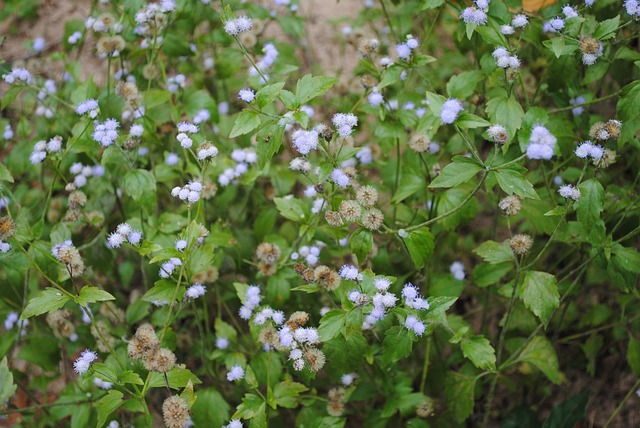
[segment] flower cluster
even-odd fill
[[[374,284],[379,291],[373,295],[371,301],[373,306],[371,311],[364,319],[362,328],[364,330],[372,328],[374,324],[384,318],[387,310],[395,307],[398,298],[395,294],[388,291],[388,287],[390,286],[390,281],[383,277],[374,279]]]
[[[80,103],[76,108],[76,114],[81,115],[88,114],[89,118],[95,119],[100,111],[98,102],[94,99],[88,99]]]
[[[208,142],[204,142],[197,150],[197,156],[199,160],[203,161],[218,156],[218,151],[217,147],[212,144]]]
[[[178,258],[175,257],[171,258],[162,264],[160,269],[159,274],[161,278],[169,278],[177,266],[181,266],[182,265],[182,261]]]
[[[405,305],[417,310],[428,309],[430,305],[427,300],[420,296],[419,291],[416,286],[411,283],[407,283],[403,288],[401,293],[404,298],[404,303]]]
[[[339,272],[340,277],[347,280],[362,281],[363,277],[362,272],[361,274],[356,266],[344,264],[340,269]]]
[[[456,280],[460,281],[464,280],[465,276],[464,267],[463,263],[459,261],[454,261],[450,266],[450,272]]]
[[[559,17],[556,17],[548,21],[544,21],[542,29],[545,32],[555,33],[561,31],[565,26],[565,20]]]
[[[517,69],[521,66],[520,61],[517,55],[511,55],[507,49],[503,47],[498,47],[493,51],[492,56],[496,59],[496,63],[498,67],[503,68]]]
[[[405,322],[405,327],[414,332],[417,336],[421,336],[425,332],[426,328],[425,324],[414,315],[410,315],[406,317]]]
[[[182,74],[178,74],[174,76],[168,76],[167,79],[167,88],[169,92],[173,93],[177,93],[180,89],[185,87],[186,81],[186,77]]]
[[[240,99],[245,102],[250,103],[255,99],[255,93],[252,89],[248,88],[244,88],[239,91],[238,95],[239,99]]]
[[[191,181],[182,187],[178,186],[174,187],[171,192],[171,195],[180,199],[181,200],[185,201],[190,205],[200,200],[202,189],[202,183],[199,181]]]
[[[218,183],[222,186],[227,186],[235,180],[245,174],[248,170],[249,166],[255,164],[257,161],[257,153],[252,149],[246,148],[248,149],[234,149],[231,154],[231,159],[236,162],[235,167],[225,169],[223,173],[218,178]]]
[[[102,146],[107,147],[114,143],[118,139],[118,134],[117,130],[119,127],[119,122],[112,118],[109,118],[102,123],[96,122],[94,125],[94,131],[92,135],[93,140],[101,144]]]
[[[307,265],[312,266],[316,265],[319,260],[320,251],[325,244],[319,241],[315,245],[309,246],[306,245],[299,247],[298,251],[294,251],[290,256],[292,260],[297,261],[300,257],[304,258]]]
[[[229,20],[224,24],[224,29],[229,35],[233,36],[237,36],[239,33],[251,30],[252,24],[252,20],[246,16],[242,16],[235,19]]]
[[[350,179],[348,175],[341,169],[337,168],[332,171],[330,175],[331,181],[341,188],[345,189],[349,184],[350,183]]]
[[[594,64],[601,55],[602,57],[603,49],[603,45],[598,40],[591,36],[585,36],[580,39],[579,46],[579,51],[583,54],[582,59],[583,64],[589,66]]]
[[[110,234],[107,240],[107,248],[118,248],[126,241],[133,245],[138,245],[142,238],[142,232],[135,230],[127,223],[122,223],[116,227],[116,231]]]
[[[346,137],[350,136],[353,131],[353,129],[358,123],[358,118],[352,113],[337,113],[332,117],[332,122],[337,129],[340,136],[342,137]]]
[[[85,265],[76,247],[73,245],[71,240],[67,240],[53,246],[51,252],[56,259],[64,264],[71,276],[76,277],[80,276],[84,273]]]
[[[245,295],[244,304],[240,307],[239,312],[240,317],[245,320],[249,320],[251,317],[255,308],[260,304],[261,299],[259,286],[253,285],[247,288]]]
[[[3,78],[6,83],[11,84],[15,83],[16,81],[20,81],[29,84],[33,83],[33,78],[29,71],[24,68],[14,67],[11,72],[11,73],[3,75]]]
[[[316,347],[320,340],[317,328],[305,327],[309,319],[309,314],[305,312],[299,311],[292,314],[284,325],[278,330],[279,342],[279,346],[286,349],[290,349],[289,359],[293,361],[293,368],[298,371],[302,371],[306,365],[310,370],[317,372],[324,366],[326,358],[323,352]]]
[[[580,190],[578,188],[574,187],[570,184],[566,185],[562,185],[558,190],[558,192],[562,197],[576,201],[580,198],[581,194]]]
[[[626,11],[631,17],[636,19],[640,18],[640,1],[636,0],[625,0],[624,5]]]
[[[548,160],[552,158],[554,154],[554,150],[557,140],[549,131],[549,130],[542,125],[535,125],[532,129],[530,139],[530,143],[526,150],[526,155],[529,159],[533,159],[540,160],[538,159]]]
[[[589,157],[595,160],[600,159],[604,156],[605,152],[601,145],[595,145],[590,141],[585,141],[579,145],[575,150],[576,156],[583,159]]]
[[[443,124],[449,124],[453,123],[456,119],[459,113],[464,110],[461,102],[457,99],[450,98],[443,103],[440,116],[441,120]]]
[[[87,349],[82,352],[80,357],[75,360],[74,365],[74,370],[79,374],[87,372],[91,364],[98,358],[96,353]]]
[[[238,365],[234,365],[229,371],[227,374],[227,380],[231,382],[234,381],[239,380],[243,378],[245,374],[244,369]]]
[[[77,188],[84,187],[90,177],[99,177],[104,175],[104,168],[100,165],[88,166],[90,165],[84,165],[79,162],[75,162],[70,168],[70,173],[74,175],[73,185]]]
[[[184,296],[192,299],[196,299],[203,296],[206,292],[207,291],[205,286],[199,283],[195,283],[186,289]]]
[[[47,157],[47,153],[56,153],[60,151],[62,147],[62,137],[58,136],[55,136],[46,143],[43,139],[35,144],[33,151],[30,156],[30,162],[35,165],[42,162]]]
[[[406,42],[401,43],[396,45],[396,50],[398,57],[402,59],[407,60],[411,57],[412,51],[417,48],[419,44],[418,40],[411,35],[406,35]]]
[[[252,66],[249,70],[249,74],[252,76],[257,76],[260,74],[258,70],[263,73],[269,70],[275,62],[279,54],[279,53],[275,46],[271,43],[266,43],[263,48],[264,56],[256,63],[257,69]]]
[[[280,311],[276,311],[269,307],[266,307],[257,312],[253,319],[254,325],[262,325],[266,323],[270,318],[275,325],[282,325],[285,320],[285,316],[284,312]]]
[[[198,132],[199,128],[195,125],[188,122],[180,122],[177,127],[179,132],[176,137],[176,138],[180,143],[182,147],[187,149],[191,147],[193,143],[192,139],[190,138],[188,134],[192,134]]]
[[[291,135],[292,141],[293,146],[297,149],[300,154],[305,155],[309,154],[309,152],[316,149],[319,141],[319,135],[317,130],[313,129],[308,131],[303,129],[295,130]]]
[[[466,8],[461,12],[460,18],[466,23],[470,23],[478,25],[483,25],[487,23],[487,14],[489,6],[490,0],[474,0],[474,5]]]

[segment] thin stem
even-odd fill
[[[475,159],[479,161],[481,165],[485,165],[481,158],[477,150],[466,137],[462,132],[458,125],[454,125],[456,130],[456,131],[464,141]]]
[[[612,421],[616,416],[622,408],[626,402],[631,396],[640,386],[640,380],[639,378],[629,390],[621,402],[612,413],[606,422],[603,428],[607,428]]]
[[[432,336],[428,336],[427,338],[425,354],[422,374],[420,390],[421,393],[424,393],[428,372],[430,359],[431,347]]]
[[[564,107],[548,111],[549,114],[552,114],[561,112],[574,109],[575,108],[588,106],[597,103],[616,97],[622,93],[622,89],[611,94],[601,97],[595,99],[581,104],[577,104]]]

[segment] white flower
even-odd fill
[[[244,101],[248,103],[252,102],[255,98],[255,93],[252,89],[248,88],[244,88],[239,91],[239,98]]]
[[[228,381],[233,381],[241,379],[244,377],[244,370],[238,365],[234,365],[227,374],[227,377]]]
[[[453,123],[456,119],[458,115],[463,109],[462,103],[459,100],[450,98],[443,103],[440,118],[441,116],[441,121],[445,124],[449,124]]]
[[[185,297],[191,298],[194,299],[198,298],[202,296],[206,293],[206,287],[203,285],[199,283],[195,283],[188,288],[185,293]]]
[[[95,352],[88,350],[83,351],[81,355],[74,363],[74,369],[77,373],[81,374],[86,372],[90,368],[91,363],[97,359],[97,355]]]
[[[581,194],[580,190],[574,187],[570,184],[560,186],[558,192],[562,197],[576,201],[580,198]]]

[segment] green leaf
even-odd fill
[[[637,249],[633,248],[628,248],[624,247],[619,244],[613,244],[612,249],[613,257],[616,258],[619,265],[626,270],[633,273],[640,273],[640,254]]]
[[[251,419],[258,415],[261,411],[264,411],[265,404],[262,398],[252,393],[248,393],[244,395],[241,405],[240,403],[237,408],[236,412],[232,416],[232,418],[236,418]]]
[[[123,179],[123,188],[126,194],[132,197],[135,201],[140,203],[149,209],[155,204],[156,198],[156,179],[148,170],[138,169],[126,173]]]
[[[180,299],[184,293],[185,289],[185,286],[180,286],[180,290],[176,291],[176,284],[171,281],[162,279],[156,282],[154,286],[146,292],[142,298],[142,300],[150,303],[157,302],[165,302],[170,303],[175,293],[178,299]]]
[[[476,176],[476,174],[482,170],[482,166],[476,161],[462,156],[456,156],[451,163],[445,166],[442,171],[431,183],[428,187],[435,188],[447,188],[456,186],[466,182]]]
[[[451,77],[446,87],[449,97],[461,99],[465,99],[472,95],[476,86],[485,78],[481,71],[475,70],[473,71],[465,71]]]
[[[382,362],[383,366],[387,366],[401,359],[406,357],[411,353],[413,341],[406,329],[400,326],[395,326],[390,328],[386,331],[383,343],[383,347]]]
[[[620,15],[617,15],[616,17],[600,22],[593,34],[593,37],[601,41],[609,39],[615,37],[615,33],[619,26],[620,20]]]
[[[273,125],[263,127],[256,135],[256,145],[257,143],[256,151],[258,158],[258,165],[262,170],[281,147],[284,133],[284,127],[280,127],[276,124],[271,124]]]
[[[402,239],[406,245],[412,261],[417,270],[419,270],[425,265],[427,261],[432,255],[435,247],[433,234],[430,231],[428,227],[423,227],[409,232],[407,237]]]
[[[474,406],[474,390],[477,377],[469,377],[457,372],[449,372],[445,379],[445,394],[451,413],[456,421],[460,423],[466,420],[472,414]]]
[[[296,97],[301,104],[304,104],[312,99],[321,95],[328,91],[339,79],[325,76],[318,76],[312,77],[309,73],[300,79],[297,83],[296,90]]]
[[[475,266],[473,272],[473,280],[476,285],[480,287],[486,287],[490,285],[495,284],[501,279],[510,271],[514,268],[512,263],[504,262],[505,263],[491,264],[480,263]]]
[[[600,220],[600,214],[604,208],[604,196],[605,194],[603,186],[595,179],[589,179],[580,184],[578,187],[581,193],[580,198],[575,202],[574,206],[576,210],[578,219],[584,226],[586,230],[591,230],[595,223]]]
[[[521,106],[517,100],[505,96],[492,98],[487,102],[485,111],[493,123],[501,124],[508,130],[510,135],[514,136],[517,130],[521,129],[525,114]]]
[[[360,227],[350,235],[349,240],[351,250],[356,256],[359,262],[362,262],[366,257],[366,256],[371,250],[373,246],[373,237],[372,232],[363,227]]]
[[[80,291],[79,295],[73,300],[78,304],[87,307],[87,303],[93,303],[99,301],[106,301],[115,300],[115,297],[109,293],[96,287],[92,286],[84,286]]]
[[[221,426],[228,422],[229,419],[230,407],[221,394],[213,388],[197,389],[197,399],[191,409],[192,418],[196,426],[201,427],[209,426],[216,427]]]
[[[8,367],[7,358],[5,355],[0,362],[0,403],[4,403],[13,396],[16,390],[17,386],[13,382],[13,376],[11,372]]]
[[[234,125],[230,134],[228,138],[234,138],[248,133],[252,131],[258,127],[261,122],[259,113],[253,110],[245,109],[237,116]]]
[[[107,421],[110,415],[121,406],[124,402],[123,398],[124,394],[121,392],[113,389],[108,391],[108,393],[95,403],[98,410],[98,418],[97,427],[102,427]]]
[[[54,288],[48,288],[42,292],[41,292],[39,296],[31,299],[25,308],[20,318],[22,320],[45,313],[52,312],[61,308],[70,300],[69,296]]]
[[[12,84],[7,90],[4,94],[1,101],[0,106],[0,110],[4,110],[8,105],[12,103],[22,90],[23,86],[20,84]]]
[[[274,387],[273,394],[274,401],[277,406],[288,408],[296,408],[299,400],[299,394],[308,390],[308,389],[305,385],[287,380],[279,383]]]
[[[589,396],[587,388],[580,393],[567,399],[553,409],[543,424],[541,428],[573,428],[580,425],[580,422],[585,421],[585,409]]]
[[[489,340],[482,336],[472,336],[462,338],[461,346],[464,356],[470,360],[477,367],[486,371],[494,371],[496,367],[496,358],[495,351]]]
[[[561,216],[565,214],[566,214],[567,210],[566,206],[557,206],[551,210],[548,211],[543,215],[548,216]]]
[[[15,182],[10,172],[4,164],[0,164],[0,181],[6,181],[11,183]]]
[[[194,384],[201,384],[202,381],[188,369],[178,366],[176,366],[170,371],[166,373],[167,380],[171,389],[178,389],[186,387],[190,381]],[[149,386],[153,388],[164,387],[166,388],[166,385],[163,374],[156,372],[152,372],[150,377]]]
[[[273,199],[273,200],[278,210],[282,216],[290,220],[297,221],[302,221],[306,217],[303,202],[296,198],[286,197],[277,197]]]
[[[429,102],[428,104],[434,115],[439,117],[440,116],[443,103],[446,101],[446,98],[442,96],[432,92],[426,91],[426,97]]]
[[[555,309],[559,308],[559,295],[555,276],[545,272],[531,271],[527,272],[523,281],[517,291],[518,296],[524,303],[546,326],[548,323]]]
[[[423,174],[410,168],[405,168],[397,190],[394,194],[391,203],[396,204],[401,202],[405,199],[424,188],[426,184],[425,178]]]
[[[139,374],[136,373],[131,370],[126,370],[128,371],[124,371],[120,377],[121,382],[126,383],[138,385],[144,385],[144,381],[142,379]]]
[[[534,189],[532,184],[515,168],[506,167],[495,171],[497,181],[501,189],[510,195],[515,194],[524,198],[539,199],[539,197]]]
[[[473,250],[474,253],[481,257],[487,262],[491,264],[496,264],[506,262],[514,262],[514,256],[513,251],[507,241],[500,243],[490,240],[480,245],[479,247]]]
[[[257,106],[261,109],[273,102],[278,96],[280,92],[284,86],[284,82],[281,82],[269,85],[268,85],[260,89],[256,94],[256,102]]]
[[[462,129],[473,129],[483,127],[488,127],[492,124],[484,119],[476,115],[470,113],[462,112],[457,118],[455,123]]]
[[[400,81],[401,75],[405,69],[402,67],[397,65],[393,65],[383,71],[382,76],[380,82],[377,86],[378,90],[380,90],[384,88]]]
[[[536,336],[528,343],[517,359],[517,361],[533,365],[541,371],[555,384],[560,384],[561,380],[561,374],[559,370],[559,365],[556,353],[551,343],[544,336]]]
[[[318,330],[318,332],[321,341],[326,342],[339,335],[344,326],[345,326],[347,313],[342,310],[331,310],[321,318]]]
[[[640,377],[640,341],[631,336],[630,335],[626,357],[628,363],[635,375]]]

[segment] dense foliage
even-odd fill
[[[358,52],[357,66],[325,71],[308,48],[307,23],[296,0],[252,1],[94,1],[87,20],[67,20],[62,41],[34,39],[28,55],[0,64],[2,103],[0,155],[0,316],[5,320],[0,341],[0,416],[14,426],[256,427],[515,426],[571,427],[585,418],[586,403],[603,400],[585,387],[609,364],[632,376],[636,384],[614,395],[614,405],[596,423],[633,423],[621,410],[640,385],[639,253],[640,211],[640,54],[638,47],[640,8],[637,1],[593,0],[578,4],[509,1],[365,0],[355,21],[334,23],[336,43]],[[29,20],[38,15],[36,1],[9,1],[1,19]],[[92,51],[101,75],[88,74],[78,55]]]

